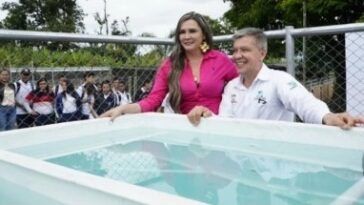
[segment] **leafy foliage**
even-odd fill
[[[307,7],[307,27],[338,24],[352,23],[364,16],[364,6],[363,1],[350,0],[346,1],[336,0],[223,0],[231,3],[231,9],[224,14],[224,16],[231,24],[235,28],[239,28],[251,26],[269,30],[273,30],[282,28],[287,25],[291,25],[295,27],[302,27],[303,23],[303,3],[306,3]]]
[[[19,0],[19,2],[6,2],[2,4],[1,9],[9,12],[2,23],[4,28],[8,29],[19,30],[48,31],[59,32],[67,32],[71,33],[84,31],[83,17],[84,15],[83,10],[76,4],[76,0]],[[61,49],[66,50],[75,46],[67,42],[31,42],[17,42],[22,46],[36,46],[40,47],[45,46],[52,50]]]
[[[2,10],[7,10],[8,14],[4,21],[4,27],[8,29],[23,30],[51,31],[58,32],[82,32],[84,28],[83,19],[84,14],[81,8],[76,4],[76,0],[19,0],[19,3],[11,2],[6,2],[2,4]]]
[[[344,1],[338,0],[223,0],[226,2],[230,2],[232,7],[224,15],[234,28],[252,27],[256,27],[268,30],[272,30],[281,29],[287,25],[291,25],[298,28],[303,26],[303,5],[306,5],[306,27],[351,23],[364,21],[364,5],[363,1],[351,0]],[[311,61],[306,62],[305,66],[308,73],[314,73],[316,74],[308,77],[316,78],[328,73],[328,70],[333,70],[336,80],[334,96],[335,102],[334,111],[345,111],[345,82],[346,78],[345,67],[345,39],[343,35],[336,35],[334,36],[326,36],[318,38],[311,38],[306,45],[307,51],[304,55]],[[281,55],[283,50],[278,41],[269,41],[269,56],[277,57]],[[298,64],[298,70],[304,67],[300,64]]]
[[[99,66],[104,67],[128,67],[132,66],[137,67],[156,67],[160,63],[163,56],[159,53],[154,51],[143,55],[134,55],[131,57],[124,53],[122,49],[112,50],[107,50],[107,53],[100,54],[99,52],[95,52],[94,48],[84,48],[74,51],[52,51],[46,48],[39,49],[27,48],[23,48],[11,46],[0,47],[0,67],[21,67],[25,66],[34,67],[91,67]]]

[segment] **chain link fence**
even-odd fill
[[[346,110],[346,86],[345,67],[346,69],[345,60],[345,43],[344,34],[338,35],[330,35],[306,37],[296,39],[296,52],[297,56],[295,60],[297,65],[296,70],[296,76],[300,81],[304,83],[309,90],[314,93],[314,95],[327,103],[332,111],[337,112],[342,112]]]
[[[32,65],[27,67],[32,71],[28,79],[36,85],[22,88],[20,92],[24,101],[31,90],[36,89],[40,79],[45,78],[49,87],[55,91],[60,79],[68,79],[80,97],[84,105],[83,110],[92,118],[111,108],[123,103],[128,103],[137,101],[144,96],[142,90],[148,91],[156,71],[161,62],[172,51],[173,39],[143,38],[127,38],[111,36],[96,36],[72,34],[62,34],[0,30],[0,40],[22,42],[31,42],[35,41],[50,42],[77,42],[71,46],[67,43],[62,46],[67,48],[55,55],[44,50],[32,48],[28,55],[14,56],[10,60],[3,56],[0,61],[11,61],[30,58]],[[302,82],[314,95],[327,103],[332,111],[337,112],[348,110],[353,114],[364,115],[364,109],[361,102],[364,98],[364,86],[362,81],[364,70],[363,56],[364,34],[359,32],[364,30],[364,24],[341,25],[301,29],[286,28],[286,29],[266,32],[269,39],[269,51],[266,63],[274,68],[286,70]],[[57,113],[56,94],[49,101],[53,106],[42,106],[40,102],[45,99],[39,96],[32,100],[28,98],[29,104],[44,114],[43,118],[52,115],[52,120],[48,123],[57,123],[60,117]],[[24,108],[20,114],[26,114],[10,127],[15,128],[17,123],[19,128],[41,125],[45,120],[39,122],[33,121],[39,118],[37,111],[31,114]],[[231,35],[215,37],[216,47],[230,55],[232,46]],[[10,81],[15,82],[23,78],[22,70],[26,67],[14,67],[10,65]],[[48,67],[42,66],[46,61],[57,62],[67,62],[68,67]],[[86,92],[85,84],[87,75],[91,72],[93,76],[90,82],[95,88]],[[85,58],[77,51],[81,49],[92,58]],[[113,97],[105,101],[109,89]],[[35,52],[38,56],[37,60],[31,58]],[[90,65],[90,61],[96,66],[88,67],[83,65]],[[72,120],[84,119],[81,112],[80,117]],[[355,36],[347,37],[352,31]],[[90,111],[91,103],[94,107]]]
[[[362,49],[364,41],[364,36],[363,32],[347,33],[338,32],[333,34],[325,35],[305,36],[295,39],[295,48],[296,76],[314,95],[327,103],[333,112],[341,112],[348,111],[355,115],[364,115],[364,108],[361,104],[364,99],[364,93],[362,80],[364,76],[364,50]],[[353,40],[348,37],[352,35],[356,35]]]
[[[84,37],[80,40],[70,36],[64,40],[79,42],[90,41],[90,44],[83,43],[78,46],[89,47],[90,54],[96,63],[100,57],[108,66],[101,66],[96,64],[92,67],[82,66],[87,63],[69,48],[56,57],[59,62],[69,59],[69,67],[44,67],[41,62],[35,62],[29,67],[10,67],[10,81],[15,82],[25,77],[23,68],[29,68],[31,73],[28,77],[30,82],[38,83],[34,88],[40,87],[40,79],[45,78],[49,87],[55,92],[60,79],[64,78],[69,80],[74,86],[74,90],[78,93],[82,103],[86,104],[82,111],[89,112],[91,119],[94,115],[89,108],[91,104],[97,115],[101,112],[123,103],[137,102],[141,88],[148,90],[158,67],[171,50],[172,40],[168,39],[163,41],[156,39],[147,41],[142,39],[115,39],[108,37],[98,36],[97,41],[108,43],[98,45],[92,44],[96,39]],[[266,31],[269,38],[269,50],[266,62],[271,68],[287,70],[304,84],[314,95],[327,103],[332,111],[337,112],[345,111],[348,107],[348,101],[352,100],[348,93],[349,89],[355,98],[350,109],[358,114],[364,115],[364,109],[360,100],[364,100],[364,61],[364,35],[360,33],[354,37],[348,38],[346,32],[351,30],[347,28],[328,33],[322,28],[311,32],[303,32],[298,29],[273,31]],[[159,147],[152,143],[135,146],[135,144],[121,145],[52,159],[48,161],[101,176],[134,184],[147,186],[170,180],[167,173],[185,171],[178,168],[185,166],[172,160],[167,163],[165,153],[155,152]],[[35,113],[22,116],[10,127],[15,128],[38,126],[45,122],[50,123],[59,123],[60,117],[57,113],[57,96],[53,95],[49,98],[33,95],[34,99],[27,98],[33,103],[32,110],[37,109],[44,114]],[[231,35],[215,37],[216,47],[230,55],[232,46]],[[114,59],[110,59],[93,50],[103,50],[104,46],[114,47]],[[32,87],[18,91],[25,101]],[[53,55],[40,50],[38,55],[44,55],[43,61],[47,61]],[[86,80],[98,87],[90,91],[83,84]],[[24,32],[22,36],[13,35],[12,40],[24,40],[28,32]],[[115,94],[110,101],[104,100],[108,90]],[[0,39],[9,39],[9,36],[2,34],[0,29]],[[359,31],[364,30],[364,25],[354,27]],[[47,102],[51,103],[50,109],[42,109],[50,106],[41,102]],[[34,40],[35,36],[28,36],[26,40]],[[170,170],[166,169],[168,164],[175,166]],[[53,40],[50,33],[46,40]],[[87,78],[92,73],[92,79]],[[73,120],[80,120],[82,116]],[[86,95],[81,93],[88,91]],[[24,58],[29,56],[18,56]]]

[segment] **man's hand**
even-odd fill
[[[201,117],[207,118],[208,117],[212,116],[212,111],[211,111],[207,108],[203,106],[195,106],[187,115],[187,116],[190,122],[195,126],[196,126],[200,123]]]
[[[345,112],[341,113],[329,113],[324,116],[323,120],[323,124],[329,125],[332,126],[337,126],[341,128],[346,130],[349,129],[354,126],[360,126],[364,125],[364,118],[362,117],[354,117],[349,114]]]
[[[357,116],[359,117],[355,117],[354,120],[354,126],[359,127],[364,127],[364,117],[362,116]]]

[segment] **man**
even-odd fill
[[[53,87],[52,90],[55,96],[56,96],[61,93],[63,92],[62,85],[61,87],[62,81],[63,83],[66,79],[65,75],[63,74],[59,74],[58,79],[58,84]]]
[[[126,85],[125,81],[117,77],[116,76],[113,80],[112,86],[112,90],[115,95],[117,98],[117,105],[122,105],[132,103],[131,95],[130,94],[126,89]]]
[[[119,106],[120,105],[122,105],[132,103],[131,95],[130,94],[126,89],[127,89],[125,81],[124,81],[120,79],[119,78],[119,83],[117,88],[117,92],[120,96]]]
[[[335,114],[330,112],[328,106],[323,102],[315,97],[301,84],[295,79],[287,73],[270,69],[263,63],[267,53],[267,38],[262,30],[254,28],[246,28],[236,32],[233,38],[233,59],[237,66],[240,76],[232,80],[226,85],[221,103],[219,109],[219,116],[236,118],[257,119],[274,120],[293,121],[296,113],[304,122],[337,126],[347,129],[357,124],[364,124],[364,118],[354,118],[346,113],[341,113]],[[188,115],[190,121],[196,125],[199,123],[201,116],[206,117],[212,114],[206,107],[197,106]]]
[[[90,83],[94,85],[95,90],[98,91],[98,89],[96,85],[95,84],[95,73],[87,71],[87,72],[84,73],[83,78],[83,83],[76,89],[78,90],[76,90],[80,97],[81,96],[83,95],[85,91],[84,86],[85,88],[86,83]]]
[[[76,91],[77,93],[81,99],[82,105],[82,115],[81,119],[83,120],[90,119],[91,113],[90,108],[90,104],[94,103],[91,101],[94,101],[92,95],[97,93],[98,89],[95,83],[95,73],[91,72],[92,71],[88,71],[84,73],[83,78],[83,83],[78,87]]]
[[[107,80],[106,80],[101,83],[102,88],[101,91],[96,97],[94,105],[95,110],[98,116],[109,110],[117,106],[117,96],[112,92],[111,87],[111,83]]]
[[[16,120],[18,128],[23,128],[32,127],[33,125],[34,119],[32,115],[27,112],[24,106],[24,105],[26,101],[26,97],[33,89],[34,91],[34,85],[30,82],[31,77],[31,73],[30,69],[26,68],[21,70],[20,76],[20,80],[19,80],[14,83],[15,88],[16,110]]]

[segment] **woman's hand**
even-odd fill
[[[114,121],[114,119],[123,114],[124,114],[123,111],[123,106],[119,106],[117,107],[116,107],[107,111],[99,116],[99,118],[108,117],[110,117],[110,120],[113,121]]]
[[[99,116],[100,118],[105,117],[110,117],[110,120],[113,121],[114,121],[114,119],[121,115],[129,113],[139,113],[142,111],[141,108],[138,103],[133,103],[131,104],[121,105],[112,109],[111,109],[104,113]]]
[[[195,126],[196,126],[200,123],[201,117],[207,118],[213,115],[211,111],[207,108],[203,106],[195,106],[187,115],[187,116],[190,122]]]

